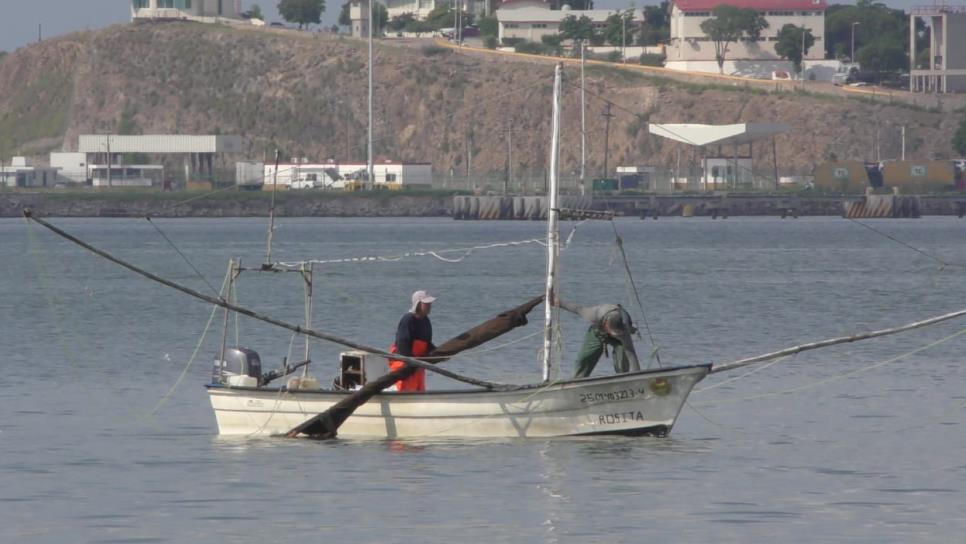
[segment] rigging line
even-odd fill
[[[784,356],[775,359],[767,364],[760,366],[758,366],[738,376],[733,377],[715,384],[699,389],[695,389],[693,393],[701,393],[742,379],[755,373],[769,368],[774,365],[784,360],[790,356]],[[791,357],[795,357],[797,355],[791,355]]]
[[[218,310],[218,306],[213,306],[210,315],[201,335],[187,363],[173,385],[170,388],[159,400],[153,408],[148,413],[141,416],[142,420],[155,415],[160,408],[165,404],[170,397],[180,385],[191,367],[205,340]],[[232,272],[230,268],[224,279],[219,296],[223,296],[225,290]]]
[[[36,222],[61,237],[85,249],[134,273],[192,297],[263,322],[288,330],[370,353],[382,357],[404,361],[415,367],[424,369],[459,381],[493,390],[514,390],[520,386],[485,381],[458,374],[438,367],[423,360],[390,353],[386,351],[368,346],[328,333],[292,324],[266,315],[260,314],[251,309],[234,305],[226,301],[212,297],[149,272],[97,248],[81,240],[38,217],[34,216],[30,209],[23,209],[24,216]]]
[[[157,231],[178,254],[184,261],[207,286],[213,293],[222,298],[222,292],[215,289],[204,276],[190,261],[187,257],[173,242],[156,224],[154,221],[152,221],[150,216],[145,216],[146,221]]]
[[[966,309],[960,310],[895,327],[848,336],[829,339],[800,345],[761,355],[721,364],[713,364],[709,373],[728,371],[745,366],[771,360],[775,358],[844,343],[849,343],[903,332],[931,325],[966,315]]]
[[[820,380],[808,383],[801,386],[747,397],[717,401],[708,403],[710,405],[730,404],[732,403],[793,393],[813,388],[824,384],[843,380],[858,374],[864,373],[889,364],[893,363],[920,352],[922,352],[966,334],[966,328],[938,340],[892,358],[851,371]]]
[[[341,264],[359,262],[398,262],[410,257],[421,257],[430,256],[446,262],[459,262],[471,253],[478,250],[517,246],[535,243],[541,245],[545,245],[546,241],[542,239],[529,239],[520,241],[501,242],[464,248],[459,248],[436,250],[415,250],[396,255],[384,256],[374,256],[352,257],[322,260],[318,259],[305,261],[283,262],[276,262],[272,265],[282,268],[294,269],[307,264]],[[443,254],[452,253],[463,252],[464,256],[456,260],[447,259],[441,256]]]
[[[942,259],[916,247],[897,238],[881,231],[865,223],[850,217],[845,217],[850,221],[858,224],[881,236],[899,244],[941,264],[940,270],[941,270],[947,267],[963,267],[964,265],[954,263],[950,263]]]
[[[626,276],[631,286],[643,320],[648,337],[653,349],[652,354],[655,358],[659,367],[663,367],[660,357],[660,350],[658,344],[655,342],[642,301],[631,271],[623,245],[623,241],[616,228],[615,221],[610,221],[613,230],[616,238],[615,242],[622,257]]]

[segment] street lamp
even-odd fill
[[[852,23],[851,24],[851,45],[850,62],[855,64],[855,26],[861,23],[857,21]]]

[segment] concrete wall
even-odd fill
[[[771,79],[774,72],[783,71],[789,73],[791,77],[798,77],[793,65],[790,61],[782,60],[726,60],[723,67],[724,74],[748,77]],[[841,62],[837,60],[819,60],[815,61],[805,61],[803,75],[806,80],[825,81],[831,81],[833,76],[839,69]],[[719,74],[719,69],[717,62],[713,60],[696,61],[675,61],[670,58],[664,63],[666,68],[683,71]]]

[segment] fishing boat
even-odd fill
[[[538,437],[608,434],[631,435],[665,435],[671,431],[684,403],[695,384],[709,373],[710,364],[656,369],[616,375],[578,379],[551,380],[549,366],[554,354],[552,336],[558,311],[554,304],[545,304],[544,380],[535,384],[412,393],[383,391],[374,394],[337,425],[339,437],[399,438],[456,437],[473,438]],[[353,397],[357,391],[319,388],[317,380],[290,380],[286,385],[265,386],[258,355],[249,349],[227,349],[220,358],[207,388],[220,435],[315,435],[305,423]],[[559,249],[557,161],[559,142],[561,68],[557,66],[554,89],[553,132],[551,141],[547,249],[548,256],[546,294],[541,300],[554,300],[557,282],[556,268]],[[344,353],[338,367],[341,386],[363,386],[374,368],[386,368],[382,353],[360,352]],[[540,300],[525,308],[524,314]]]

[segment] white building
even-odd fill
[[[10,164],[5,164],[0,160],[0,185],[12,188],[51,187],[55,186],[57,179],[57,169],[53,168],[34,166],[30,160],[24,157],[13,157]]]
[[[951,92],[966,92],[966,6],[934,5],[935,6],[913,8],[910,15],[910,58],[916,58],[916,30],[915,25],[918,17],[927,21],[930,28],[930,67],[923,70],[914,69],[910,71],[910,91],[916,91],[946,93]]]
[[[368,37],[369,29],[368,23],[370,14],[369,11],[369,0],[351,0],[350,5],[351,35],[355,37]]]
[[[729,5],[741,8],[755,9],[763,15],[769,26],[762,32],[759,40],[744,40],[729,44],[725,54],[724,73],[757,77],[768,77],[772,72],[791,70],[791,62],[781,59],[775,50],[778,33],[784,25],[790,24],[809,29],[816,41],[804,57],[806,70],[814,67],[816,79],[829,79],[838,61],[823,63],[825,46],[825,12],[827,8],[826,0],[671,0],[670,31],[670,42],[666,50],[666,67],[677,70],[719,73],[714,42],[701,30],[701,24],[712,17],[712,10],[719,5]],[[817,68],[827,63],[831,68],[825,69]]]
[[[596,28],[605,28],[607,18],[616,12],[625,10],[570,10],[566,4],[562,10],[550,9],[553,3],[549,0],[505,0],[496,12],[496,16],[498,20],[498,37],[501,43],[507,38],[540,42],[543,36],[559,34],[560,24],[567,16],[588,17]],[[644,21],[644,16],[642,10],[634,10],[634,21]]]
[[[240,0],[132,0],[131,14],[132,20],[163,19],[178,19],[195,20],[205,22],[215,22],[219,19],[237,20],[241,11]]]
[[[276,179],[275,164],[264,165],[264,187],[269,190],[275,182],[280,188],[295,189],[346,189],[363,187],[367,172],[367,163],[339,163],[333,161],[326,163],[295,162],[279,164]],[[373,163],[374,186],[378,188],[392,189],[409,188],[429,188],[432,184],[432,165],[428,163],[409,163],[387,161]]]
[[[451,8],[455,5],[453,0],[384,0],[387,10],[387,14],[389,19],[408,13],[412,13],[417,20],[424,20],[429,13],[439,6],[443,5]],[[478,18],[488,12],[492,11],[489,6],[491,5],[491,0],[461,0],[461,8],[463,12],[472,14]]]
[[[52,168],[58,169],[59,181],[70,183],[87,183],[90,178],[86,153],[68,152],[52,152],[50,155],[50,164]]]
[[[161,187],[164,179],[164,167],[160,165],[111,165],[109,173],[107,165],[91,164],[89,168],[92,186],[97,187],[125,188],[138,187],[142,188],[156,186]]]

